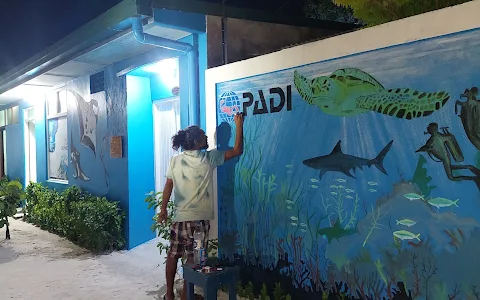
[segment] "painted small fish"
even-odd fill
[[[286,200],[286,203],[289,204],[294,204],[294,201],[290,200]]]
[[[373,192],[377,192],[377,190],[373,189],[369,189],[369,191],[373,193]]]
[[[397,231],[393,232],[393,235],[398,238],[402,240],[409,240],[416,239],[419,241],[421,241],[419,237],[420,237],[420,234],[418,234],[416,235],[408,231],[404,230],[399,230],[401,231]]]
[[[352,199],[353,199],[353,197],[349,195],[348,195],[346,196],[345,197],[345,198]]]
[[[375,186],[379,184],[376,182],[370,181],[366,183],[371,186]]]
[[[330,185],[330,188],[335,189],[337,189],[339,187],[335,185]]]
[[[294,221],[298,220],[298,218],[294,216],[291,216],[290,219]]]
[[[344,189],[346,188],[342,185],[337,186],[338,189]]]
[[[291,225],[293,226],[297,226],[297,223],[293,223],[292,221]]]
[[[351,193],[356,192],[352,189],[346,189],[345,191],[348,193]]]
[[[305,229],[301,229],[301,233],[302,231],[303,233],[307,232]]]
[[[340,183],[344,183],[347,181],[345,179],[341,178],[337,178],[336,181]]]
[[[454,200],[454,201],[444,198],[439,197],[437,198],[433,198],[428,200],[428,202],[429,204],[438,208],[444,207],[448,207],[453,205],[457,207],[458,207],[457,202],[458,204],[459,199]]]
[[[293,165],[288,164],[287,163],[286,168],[293,168]]]
[[[408,219],[404,219],[402,220],[396,220],[398,226],[399,225],[403,225],[409,227],[410,227],[416,224],[416,222],[412,220]]]
[[[319,180],[315,178],[311,178],[310,181],[314,183],[320,182],[319,181]]]
[[[291,210],[293,208],[291,206],[287,206],[287,209]]]
[[[424,200],[423,196],[419,195],[415,193],[406,193],[408,194],[404,194],[404,197],[411,201],[416,200]]]
[[[332,196],[333,195],[337,195],[337,193],[335,192],[330,192]]]
[[[311,185],[311,187],[316,189],[317,188],[319,187],[316,185]]]
[[[300,223],[300,226],[303,227],[307,227],[307,224],[303,223]]]

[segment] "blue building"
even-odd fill
[[[92,193],[119,202],[127,215],[125,228],[129,249],[155,237],[150,228],[153,211],[147,209],[144,202],[145,194],[163,187],[166,168],[173,151],[170,146],[170,137],[179,129],[195,123],[206,128],[204,74],[207,67],[207,15],[226,14],[234,18],[243,18],[248,11],[254,21],[262,21],[260,10],[226,7],[213,3],[202,8],[198,1],[156,1],[124,0],[103,14],[43,51],[0,76],[0,155],[0,174],[20,179],[25,186],[30,182],[39,182],[61,191],[70,185],[76,185]],[[331,22],[321,25],[336,32],[353,27],[342,25],[335,31]],[[283,23],[277,15],[263,21]],[[285,24],[294,25],[291,19],[283,18]]]

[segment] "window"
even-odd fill
[[[0,111],[0,127],[2,127],[8,125],[14,125],[19,123],[19,109],[18,105],[14,106]]]
[[[47,100],[47,120],[48,140],[47,149],[48,175],[50,180],[55,180],[68,181],[68,153],[67,106],[67,93],[65,89],[61,89],[49,94]]]
[[[16,105],[5,110],[6,114],[6,125],[11,125],[18,124],[19,122],[19,109],[18,105]]]

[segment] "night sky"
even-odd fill
[[[88,22],[95,18],[123,0],[0,0],[0,56],[0,75],[38,53]],[[304,1],[278,0],[227,0],[228,5],[248,7],[273,11],[301,12]],[[220,2],[223,0],[203,0],[210,2]]]
[[[4,73],[8,70],[46,48],[109,9],[122,0],[0,0],[0,24],[2,29],[0,31],[0,74]]]

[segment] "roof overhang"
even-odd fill
[[[208,15],[264,22],[296,26],[317,28],[344,31],[353,30],[361,27],[361,25],[355,24],[330,21],[308,18],[302,15],[297,14],[284,10],[272,10],[265,1],[249,0],[251,1],[241,0],[231,1],[227,0],[144,0],[151,1],[153,8],[163,8],[169,10],[187,12]]]
[[[154,46],[143,44],[135,40],[131,28],[131,18],[140,15],[145,16],[149,21],[144,27],[144,32],[152,35],[174,40],[178,40],[191,34],[187,31],[166,26],[153,22],[153,12],[152,8],[141,5],[143,1],[125,0],[103,14],[66,37],[8,72],[0,76],[0,106],[8,105],[32,94],[58,87],[76,78],[90,74],[103,69],[107,66],[122,61],[127,61],[131,58],[138,56],[144,53],[156,52],[152,55],[143,55],[148,58],[161,57]]]
[[[192,33],[205,32],[205,15],[211,15],[298,26],[320,27],[325,29],[350,30],[358,25],[293,17],[280,11],[272,12],[253,7],[248,8],[216,2],[212,0],[124,0],[106,12],[48,48],[27,60],[20,65],[0,76],[0,106],[22,99],[33,90],[37,91],[58,86],[74,79],[94,72],[114,63],[127,60],[141,54],[153,51],[156,47],[143,44],[134,39],[131,29],[131,17],[142,16],[150,22],[144,26],[144,31],[149,34],[175,40],[180,39]],[[123,69],[132,69],[132,64]],[[189,22],[180,22],[183,20],[188,18]],[[117,74],[123,74],[120,70]]]

